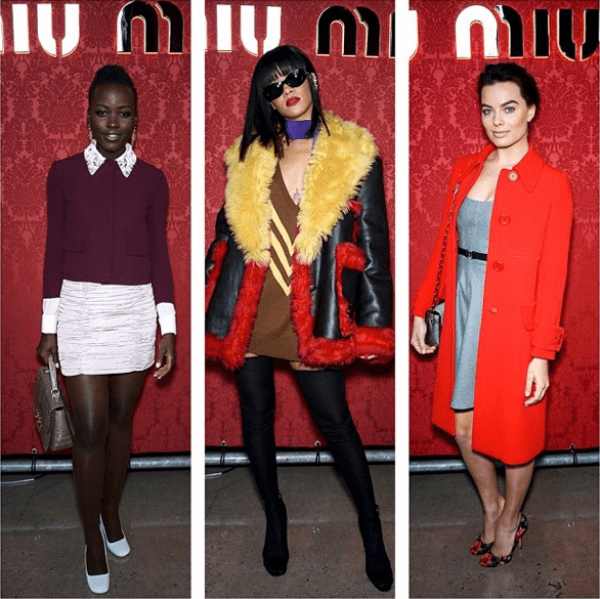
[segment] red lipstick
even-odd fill
[[[296,104],[300,101],[300,98],[298,97],[290,97],[286,102],[286,106],[288,107],[292,106]]]

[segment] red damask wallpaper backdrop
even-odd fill
[[[95,71],[104,64],[119,63],[128,70],[138,90],[138,133],[135,150],[141,158],[163,170],[169,183],[170,199],[167,227],[168,248],[173,269],[178,326],[176,367],[167,380],[157,383],[153,377],[148,377],[134,417],[133,448],[134,453],[187,451],[190,447],[189,397],[190,393],[190,310],[189,291],[190,255],[190,0],[171,0],[182,13],[184,26],[183,53],[169,53],[169,22],[162,18],[155,1],[147,2],[158,18],[159,45],[157,53],[145,54],[143,23],[139,18],[134,20],[131,54],[118,54],[116,41],[117,17],[126,2],[118,0],[79,0],[79,43],[72,53],[63,57],[60,50],[65,28],[64,1],[52,1],[54,39],[58,40],[58,57],[50,56],[40,45],[37,32],[37,2],[20,0],[28,8],[30,49],[28,53],[15,53],[12,23],[12,2],[1,2],[1,12],[4,36],[4,52],[1,56],[2,280],[2,382],[2,454],[21,454],[42,449],[33,420],[32,395],[38,361],[35,349],[40,339],[42,296],[42,274],[46,228],[45,184],[49,166],[54,161],[82,151],[88,143],[86,121],[87,91]]]
[[[513,59],[535,75],[541,94],[541,104],[529,139],[546,162],[568,172],[574,199],[574,221],[567,286],[562,322],[566,330],[565,342],[551,371],[548,411],[547,450],[568,450],[572,444],[578,449],[598,446],[598,63],[598,50],[586,61],[567,59],[557,48],[557,10],[563,8],[573,9],[573,39],[579,48],[583,40],[583,14],[586,9],[599,9],[596,1],[514,0],[509,5],[522,17],[524,36],[524,58]],[[442,203],[453,162],[458,156],[479,150],[487,142],[479,118],[476,78],[485,65],[482,30],[478,24],[472,27],[472,60],[457,60],[455,48],[455,23],[460,11],[476,3],[470,1],[412,0],[410,8],[418,12],[419,48],[410,65],[410,291],[412,299],[422,276],[441,217]],[[454,442],[431,426],[430,420],[435,358],[421,358],[411,351],[410,364],[410,450],[413,455],[448,454],[457,453]],[[548,9],[550,17],[550,57],[533,58],[533,8]],[[500,60],[509,60],[508,29],[497,17]],[[478,5],[494,10],[495,2],[479,1]]]
[[[394,59],[389,57],[390,35],[390,18],[394,10],[394,2],[390,0],[370,0],[361,2],[312,0],[275,0],[271,2],[254,2],[256,30],[260,55],[266,32],[266,6],[281,7],[281,35],[279,44],[294,44],[309,54],[319,76],[321,98],[324,108],[369,129],[377,142],[384,165],[386,199],[389,221],[392,226],[392,258],[394,245]],[[232,52],[217,52],[216,5],[224,3],[208,0],[205,4],[208,34],[205,89],[206,93],[205,151],[206,169],[206,248],[214,237],[214,221],[224,199],[225,170],[222,158],[224,152],[241,133],[252,72],[257,58],[245,49],[240,38],[240,4],[246,4],[238,1],[226,3],[232,7]],[[365,445],[392,445],[394,441],[394,386],[393,365],[369,366],[357,364],[346,368],[348,402]],[[230,446],[240,446],[242,442],[237,394],[233,375],[215,363],[208,362],[206,368],[206,445],[217,446],[224,440]],[[325,441],[312,422],[288,366],[283,365],[275,371],[278,406],[276,417],[276,441],[279,446],[311,447],[318,440]],[[356,56],[342,56],[343,33],[339,23],[332,25],[330,56],[316,56],[316,34],[319,15],[330,6],[341,6],[353,11],[357,6],[369,8],[377,17],[381,27],[379,56],[365,57],[366,29],[353,12],[357,25]]]

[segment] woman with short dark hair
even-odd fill
[[[48,223],[44,276],[42,337],[37,354],[47,364],[51,355],[65,377],[74,418],[73,467],[78,504],[85,535],[85,564],[87,584],[93,593],[106,593],[109,588],[109,572],[106,549],[120,558],[131,552],[119,519],[119,505],[129,461],[133,411],[147,371],[154,362],[157,313],[162,332],[154,376],[160,379],[170,371],[174,363],[175,316],[171,270],[167,253],[165,228],[168,200],[167,183],[163,172],[138,158],[133,151],[137,120],[137,93],[129,75],[119,65],[108,65],[97,71],[89,90],[88,126],[90,142],[84,152],[53,163],[47,179]]]
[[[482,125],[490,142],[481,152],[459,158],[454,167],[438,236],[413,308],[414,319],[411,343],[420,354],[434,353],[436,346],[426,342],[425,312],[436,302],[444,302],[444,322],[439,349],[432,422],[454,436],[480,495],[484,512],[483,531],[469,551],[479,556],[481,566],[493,567],[509,563],[529,524],[521,509],[532,478],[535,456],[544,449],[545,435],[546,392],[549,386],[548,363],[560,348],[564,332],[559,323],[566,276],[572,215],[572,201],[567,174],[547,165],[528,142],[529,129],[540,104],[535,79],[522,67],[514,63],[488,64],[478,81]],[[506,464],[506,494],[499,491],[494,463],[495,458]]]

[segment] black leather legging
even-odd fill
[[[377,516],[372,482],[364,450],[347,405],[345,394],[344,376],[341,370],[327,369],[316,371],[294,371],[314,419],[328,441],[335,463],[354,499],[360,516],[364,518],[373,518]],[[275,392],[272,359],[263,356],[246,359],[245,365],[236,372],[241,405],[243,433],[245,446],[257,486],[268,511],[274,509],[278,494],[274,433]]]

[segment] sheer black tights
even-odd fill
[[[346,402],[344,376],[341,370],[326,369],[317,371],[294,371],[314,419],[326,438],[338,469],[351,493],[360,516],[367,519],[376,517],[377,513],[369,468],[361,441],[353,422]],[[278,491],[273,424],[275,407],[275,395],[272,359],[262,356],[246,359],[245,365],[236,372],[241,405],[243,433],[246,452],[249,457],[253,474],[267,511],[272,511],[277,505]]]
[[[99,518],[101,513],[109,541],[115,541],[122,537],[118,509],[129,461],[131,440],[131,423],[135,403],[140,393],[145,375],[145,371],[113,375],[82,375],[66,378],[70,401],[74,416],[73,468],[78,506],[84,531],[89,575],[107,572],[102,539],[99,529]]]

